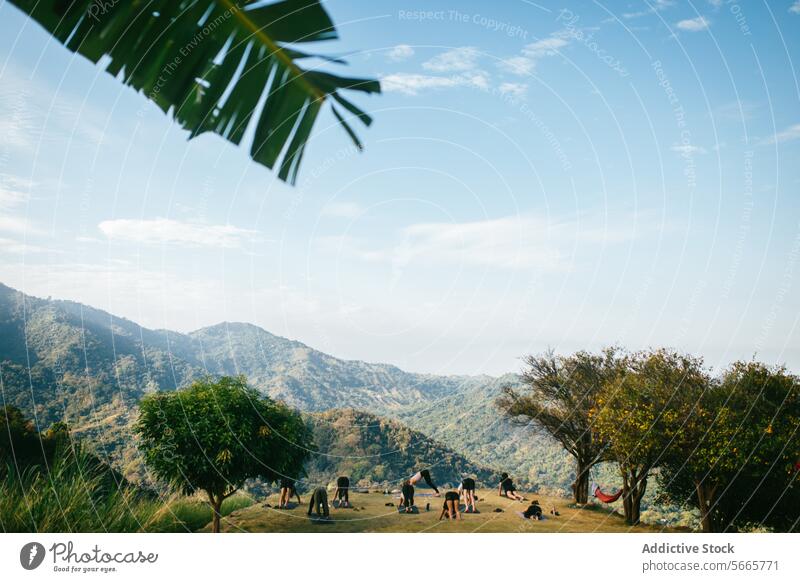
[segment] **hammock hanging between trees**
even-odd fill
[[[600,500],[601,502],[606,503],[612,503],[619,499],[623,492],[622,488],[616,493],[612,495],[607,494],[601,491],[599,486],[595,482],[592,486],[593,492],[593,496]]]

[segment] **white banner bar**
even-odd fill
[[[385,582],[407,582],[421,578],[485,582],[520,577],[543,580],[573,580],[581,576],[592,582],[654,579],[707,580],[799,580],[798,534],[341,534],[0,534],[0,580],[101,579],[120,581],[165,580],[250,580],[254,575],[265,580],[293,581],[323,579],[339,582],[367,579]]]

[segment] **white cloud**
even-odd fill
[[[387,53],[387,57],[390,61],[397,62],[405,60],[409,58],[415,54],[414,49],[410,46],[405,44],[401,44],[394,47]]]
[[[555,221],[533,215],[525,215],[458,223],[419,223],[402,228],[398,233],[398,242],[391,246],[381,248],[369,243],[345,235],[320,239],[320,246],[325,250],[365,261],[389,263],[394,271],[401,271],[413,262],[433,264],[458,264],[505,269],[529,269],[545,271],[561,271],[570,270],[576,243],[585,243],[593,247],[632,240],[636,234],[636,220],[626,220],[615,226],[607,224],[603,216],[584,217],[580,220]],[[640,225],[641,232],[647,230]]]
[[[648,15],[653,13],[662,11],[674,5],[674,0],[656,0],[648,9],[640,11],[622,14],[624,19],[633,19]]]
[[[457,87],[469,87],[481,89],[488,89],[489,81],[488,76],[481,72],[473,72],[458,75],[446,76],[437,76],[408,73],[396,73],[385,76],[381,79],[381,87],[384,92],[396,92],[408,95],[416,95],[421,91],[428,89],[441,89]]]
[[[707,150],[703,147],[689,144],[682,145],[674,145],[670,147],[671,151],[678,153],[685,157],[688,157],[697,154],[706,154]]]
[[[187,222],[164,218],[146,220],[138,219],[121,219],[109,220],[99,223],[98,227],[108,239],[145,244],[173,244],[187,246],[208,246],[222,248],[240,248],[244,242],[253,238],[255,231],[242,229],[231,225],[214,225],[199,223]]]
[[[31,180],[10,174],[0,174],[0,210],[8,210],[16,207],[28,200],[30,192],[34,184]]]
[[[422,64],[423,68],[429,71],[438,72],[456,72],[469,71],[476,68],[479,54],[476,48],[472,47],[460,47],[441,53]]]
[[[513,97],[522,97],[526,93],[527,89],[527,85],[519,83],[504,82],[498,87],[498,91],[503,95],[509,95]]]
[[[529,44],[522,48],[521,54],[503,59],[499,64],[500,68],[509,73],[522,76],[529,75],[533,72],[539,60],[546,57],[558,54],[558,50],[568,45],[569,41],[564,32],[554,34],[548,37]]]
[[[536,59],[546,56],[554,55],[561,48],[567,45],[568,41],[560,35],[555,35],[527,45],[523,48],[522,53],[526,56]]]
[[[682,20],[676,23],[677,28],[690,32],[696,32],[706,30],[710,25],[710,21],[701,15],[695,18]]]
[[[800,139],[800,123],[791,126],[762,141],[762,143],[767,144],[783,143]]]
[[[32,236],[37,236],[43,234],[41,230],[35,226],[26,218],[19,216],[5,215],[0,215],[0,232],[2,232]]]
[[[322,210],[322,214],[328,216],[344,218],[356,218],[364,213],[364,209],[359,204],[352,202],[332,202],[325,205]]]
[[[501,60],[498,66],[505,71],[512,74],[522,76],[526,76],[531,74],[535,66],[535,61],[527,57],[521,56],[515,56]]]
[[[800,14],[800,0],[795,0],[795,2],[790,6],[789,11],[790,12],[796,14]]]
[[[57,252],[56,249],[50,249],[43,247],[12,239],[0,237],[0,253],[17,254],[46,253],[53,253]]]

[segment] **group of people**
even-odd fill
[[[457,491],[449,491],[445,493],[439,521],[446,516],[450,519],[462,520],[460,505],[464,504],[464,513],[477,513],[476,481],[471,477],[464,477],[459,485]],[[423,469],[401,483],[399,510],[406,513],[416,512],[414,497],[416,485],[423,481],[434,491],[433,495],[437,497],[442,496],[428,469]],[[310,494],[310,500],[307,513],[310,517],[313,513],[322,518],[328,518],[330,514],[327,488],[317,486]],[[280,490],[279,509],[288,508],[292,498],[296,497],[299,506],[302,502],[296,488],[296,481],[287,477],[280,479]],[[349,491],[351,482],[347,476],[339,476],[332,496],[335,506],[342,508],[350,507]],[[499,496],[521,502],[527,500],[517,492],[512,479],[507,473],[502,473],[498,488]],[[541,519],[542,512],[538,502],[534,501],[522,515],[528,519]]]

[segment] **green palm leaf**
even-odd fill
[[[349,91],[380,93],[378,80],[347,78],[297,64],[310,57],[341,64],[341,60],[303,52],[292,45],[337,38],[333,22],[318,0],[241,0],[238,4],[231,0],[10,0],[67,47],[96,63],[102,60],[106,71],[143,93],[190,132],[190,139],[209,130],[238,145],[247,134],[253,136],[249,148],[252,159],[270,168],[278,168],[278,177],[294,184],[302,157],[315,121],[326,100],[331,103],[334,115],[357,147],[362,144],[337,107],[346,110],[355,119],[368,126],[372,119],[342,94]]]

